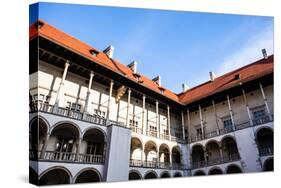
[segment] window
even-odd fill
[[[94,110],[95,114],[96,115],[97,115],[104,118],[105,116],[105,112],[97,109]]]
[[[223,120],[223,124],[225,129],[228,130],[232,130],[233,125],[232,122],[231,118]]]
[[[138,121],[137,121],[130,119],[129,122],[130,127],[138,127]]]
[[[75,111],[80,112],[81,108],[81,105],[79,104],[68,102],[67,101],[67,105],[66,109],[70,109],[71,111]]]
[[[266,113],[265,115],[265,110],[264,109],[260,109],[255,111],[254,110],[253,115],[254,119],[260,119],[264,117],[265,117]]]
[[[196,136],[198,137],[202,137],[203,136],[203,132],[201,127],[199,128],[197,128],[196,131]]]
[[[167,129],[163,129],[164,134],[167,135],[169,134],[167,133],[169,133]]]
[[[156,127],[152,125],[150,125],[149,128],[150,131],[153,132],[157,132],[157,127]]]

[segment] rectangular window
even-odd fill
[[[228,119],[223,120],[223,124],[225,129],[228,130],[232,130],[233,124],[232,126],[232,121],[230,118]]]
[[[197,128],[196,131],[196,136],[198,137],[202,137],[203,136],[203,132],[201,128]]]
[[[266,113],[265,115],[265,110],[264,109],[260,109],[255,111],[254,110],[253,115],[254,119],[260,119],[264,117],[265,117]]]

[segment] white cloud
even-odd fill
[[[238,68],[262,58],[262,53],[261,51],[264,47],[267,51],[267,55],[273,54],[273,28],[274,27],[270,26],[266,28],[261,32],[260,32],[256,35],[252,36],[244,45],[241,45],[241,48],[237,49],[237,51],[230,55],[225,58],[224,59],[222,63],[216,71],[217,74],[221,75],[228,72]]]

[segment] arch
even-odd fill
[[[204,150],[205,150],[205,148],[201,143],[197,143],[193,145],[192,144],[191,151],[193,151],[193,148],[200,147]]]
[[[170,178],[171,176],[169,172],[168,171],[164,171],[160,174],[160,178]]]
[[[226,170],[226,174],[241,173],[242,173],[242,171],[240,167],[238,165],[234,164],[229,164],[231,165],[227,166]]]
[[[145,143],[144,149],[146,161],[154,161],[156,162],[158,157],[157,154],[157,147],[156,143],[152,141],[149,141]]]
[[[30,159],[34,159],[37,160],[38,158],[38,151],[41,151],[45,142],[47,135],[49,131],[49,126],[48,122],[44,118],[40,116],[36,116],[30,121],[29,128],[29,139],[30,155]]]
[[[157,173],[155,171],[151,170],[151,171],[146,172],[145,176],[144,174],[144,179],[154,179],[158,178]]]
[[[84,142],[86,142],[87,145],[86,154],[95,155],[104,155],[106,148],[106,136],[104,132],[102,130],[95,127],[92,127],[88,129],[83,133],[83,137],[82,138]]]
[[[29,130],[31,130],[32,123],[33,124],[36,120],[38,123],[38,120],[42,121],[47,127],[47,133],[51,132],[50,131],[50,125],[47,119],[40,115],[37,115],[31,119],[29,123]]]
[[[214,167],[210,169],[208,173],[208,175],[216,175],[223,174],[223,171],[218,167]]]
[[[80,183],[97,182],[101,182],[102,178],[100,173],[97,169],[93,168],[87,168],[80,170],[77,174],[74,179],[74,183]]]
[[[38,180],[38,175],[36,171],[31,167],[29,167],[29,182],[33,184],[38,185],[39,181],[38,183],[39,178]]]
[[[91,130],[91,129],[95,129],[102,133],[104,137],[105,142],[107,139],[107,135],[105,131],[101,128],[97,126],[92,127],[94,126],[92,126],[87,128],[82,132],[81,137],[83,138],[87,132]]]
[[[274,171],[274,158],[273,157],[269,157],[271,158],[266,159],[263,164],[263,171]]]
[[[205,147],[206,149],[206,158],[207,160],[210,164],[217,161],[219,158],[220,160],[220,145],[217,141],[213,140],[209,140],[211,141],[208,141]]]
[[[205,161],[204,152],[204,148],[201,144],[197,144],[193,146],[191,152],[192,150],[191,154],[192,162],[194,163],[198,163],[202,161]]]
[[[200,170],[198,170],[194,172],[193,176],[202,176],[206,175],[204,171]]]
[[[173,177],[182,177],[182,174],[179,172],[175,172]]]
[[[39,178],[39,185],[48,185],[65,184],[70,184],[72,179],[72,176],[70,171],[64,167],[60,166],[56,166],[51,168],[50,168],[46,170],[42,173],[41,174]]]
[[[131,180],[138,180],[142,179],[142,177],[139,171],[135,170],[131,170],[129,173],[129,175],[128,179]]]
[[[273,143],[274,145],[273,136],[273,129],[268,127],[260,127],[256,132],[256,139],[260,155],[263,156],[269,155],[273,155]]]
[[[234,137],[230,135],[226,135],[228,136],[223,137],[221,141],[222,151],[223,156],[224,160],[228,161],[232,161],[240,159],[240,156],[238,150],[236,141]]]
[[[58,122],[51,127],[50,129],[50,133],[53,134],[54,131],[59,128],[63,126],[68,125],[70,127],[72,127],[73,131],[74,129],[76,133],[75,133],[77,138],[81,138],[82,132],[79,126],[73,122],[69,121],[62,121]]]
[[[172,155],[172,163],[175,164],[181,164],[181,151],[179,147],[180,146],[174,146],[172,149],[172,153],[171,151]]]
[[[140,138],[136,137],[132,137],[131,139],[130,152],[130,158],[134,160],[142,160],[143,154],[143,144]]]
[[[159,147],[159,162],[167,164],[170,163],[170,150],[168,145],[166,144],[161,144]]]

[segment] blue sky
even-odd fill
[[[214,71],[216,75],[220,75],[234,69],[252,62],[262,57],[261,49],[266,48],[269,55],[273,53],[273,17],[201,13],[191,12],[158,10],[112,7],[105,7],[89,5],[80,5],[45,3],[40,3],[39,8],[39,18],[75,37],[91,45],[99,50],[105,49],[109,45],[115,46],[114,58],[120,61],[124,64],[128,64],[134,60],[138,62],[138,72],[152,78],[158,75],[162,76],[162,85],[167,88],[177,93],[181,92],[181,85],[183,82],[192,87],[209,80],[209,71]],[[33,6],[30,17],[30,24],[37,19],[35,7]]]

